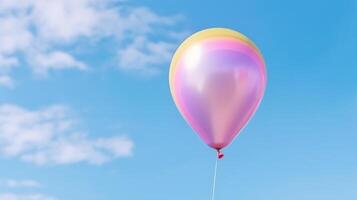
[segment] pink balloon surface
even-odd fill
[[[255,112],[262,99],[265,90],[266,82],[266,73],[265,64],[262,56],[257,48],[248,38],[237,32],[227,29],[216,28],[205,30],[197,33],[185,40],[176,52],[173,58],[170,69],[170,87],[173,98],[180,112],[188,123],[198,134],[203,141],[212,148],[219,150],[227,146],[236,136],[246,124]]]

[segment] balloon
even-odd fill
[[[170,66],[169,81],[171,93],[178,109],[184,118],[206,144],[215,149],[220,153],[220,150],[231,143],[255,112],[261,101],[266,87],[266,72],[264,60],[257,47],[245,36],[238,32],[229,29],[219,28],[211,28],[195,33],[184,41],[175,52]]]

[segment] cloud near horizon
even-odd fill
[[[41,185],[38,181],[30,179],[24,179],[18,180],[12,179],[8,179],[4,181],[0,181],[1,185],[3,185],[10,188],[37,188],[41,187]]]
[[[42,194],[38,193],[27,194],[11,193],[0,193],[0,200],[57,200],[56,198]]]
[[[60,105],[54,105],[36,110],[31,110],[12,104],[4,104],[0,106],[0,155],[9,158],[15,158],[38,165],[45,165],[68,164],[82,162],[98,165],[111,161],[118,158],[127,157],[132,155],[134,142],[125,135],[116,135],[109,137],[91,138],[86,131],[79,127],[79,120],[68,107]]]

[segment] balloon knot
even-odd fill
[[[217,150],[217,155],[218,159],[222,159],[224,156],[224,154],[219,150]]]

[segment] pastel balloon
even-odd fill
[[[261,54],[255,44],[245,36],[238,32],[229,29],[219,28],[213,28],[201,31],[194,34],[185,40],[176,51],[173,57],[170,68],[169,81],[171,93],[175,103],[178,109],[184,118],[206,144],[218,151],[230,144],[232,140],[236,137],[255,112],[263,97],[266,85],[266,72],[264,60]]]

